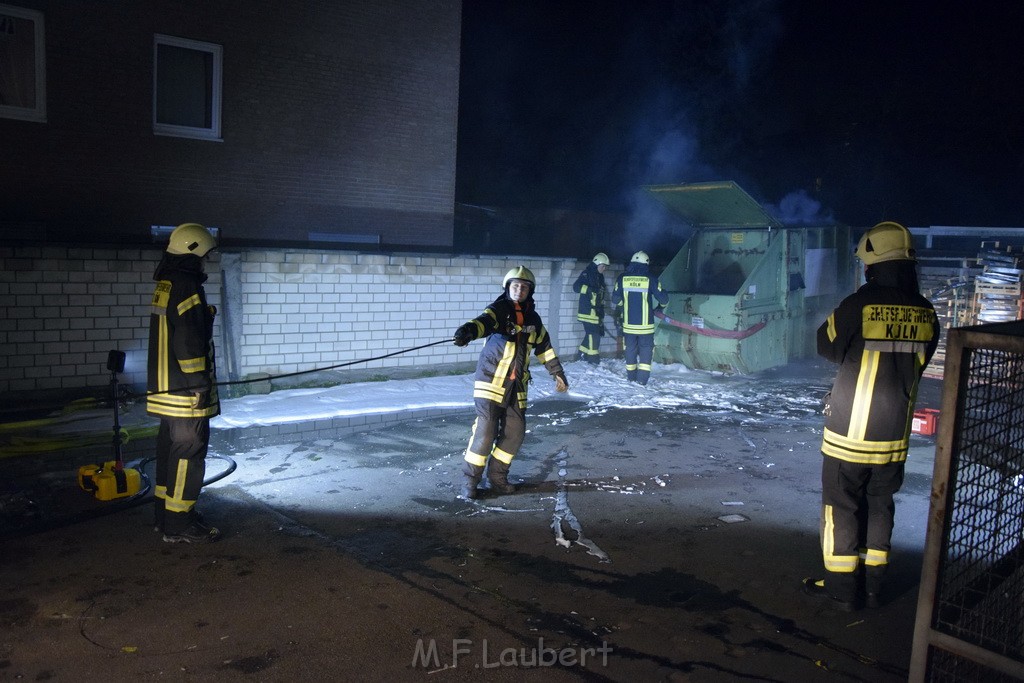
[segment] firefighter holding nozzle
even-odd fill
[[[839,366],[827,404],[823,434],[821,544],[825,575],[823,579],[804,578],[803,589],[808,594],[822,597],[841,610],[850,611],[863,604],[871,609],[883,603],[884,580],[889,561],[895,510],[894,496],[903,483],[915,399],[921,375],[936,349],[940,332],[933,305],[920,293],[910,232],[900,224],[883,221],[869,230],[860,240],[855,255],[864,263],[866,283],[839,304],[817,331],[818,354]]]
[[[553,378],[557,392],[568,391],[568,383],[548,333],[535,309],[533,295],[536,284],[533,272],[521,265],[508,271],[503,278],[503,293],[478,316],[456,329],[453,339],[455,346],[465,346],[475,339],[486,339],[478,360],[474,384],[474,400],[476,415],[463,464],[464,481],[459,497],[470,500],[478,498],[478,485],[486,468],[491,490],[498,495],[515,493],[515,486],[507,481],[510,465],[524,441],[526,426],[527,389],[531,378],[529,370],[530,354],[534,353]]]

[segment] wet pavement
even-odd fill
[[[231,453],[213,446],[224,459],[210,459],[208,475],[238,467],[206,489],[201,502],[207,517],[225,531],[223,541],[206,546],[166,545],[152,528],[150,504],[1,542],[0,680],[292,680],[903,681],[909,662],[934,450],[933,439],[914,436],[905,487],[898,495],[889,598],[880,609],[843,613],[800,593],[800,579],[821,573],[818,528],[821,419],[816,410],[830,379],[817,366],[754,378],[703,378],[690,395],[660,409],[595,406],[578,401],[548,400],[530,406],[527,440],[511,471],[518,493],[471,502],[454,499],[472,413],[413,421],[338,438],[269,443]]]

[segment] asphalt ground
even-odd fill
[[[338,438],[259,445],[242,453],[213,449],[238,467],[205,490],[200,503],[208,519],[225,531],[222,541],[208,545],[166,544],[152,526],[151,504],[0,540],[0,680],[332,681],[336,680],[443,681],[904,681],[909,663],[934,451],[932,438],[914,436],[904,489],[898,495],[890,589],[882,608],[845,613],[800,592],[801,578],[822,573],[818,536],[821,419],[812,411],[661,409],[595,408],[576,401],[548,400],[530,407],[526,442],[511,471],[518,493],[471,502],[454,499],[472,414],[415,421]],[[227,470],[228,460],[210,459],[208,477]],[[937,387],[926,390],[922,401],[937,403]]]

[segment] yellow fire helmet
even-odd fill
[[[505,275],[503,279],[503,287],[507,288],[511,279],[518,279],[528,281],[531,287],[531,292],[535,287],[536,280],[532,272],[524,266],[520,265],[509,270]]]
[[[200,257],[204,257],[217,246],[215,238],[204,226],[197,223],[186,223],[179,226],[171,233],[166,251],[171,254],[178,255],[194,254]]]
[[[650,257],[646,252],[642,251],[638,251],[632,255],[631,260],[632,263],[637,263],[650,264]]]
[[[865,233],[860,239],[855,255],[867,265],[894,260],[915,260],[915,251],[913,247],[912,237],[908,229],[898,223],[887,221],[876,225]]]
[[[606,266],[610,264],[609,258],[604,252],[599,252],[593,257],[592,262],[598,265],[604,265]]]

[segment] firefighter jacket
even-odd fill
[[[473,339],[487,337],[478,360],[474,385],[474,398],[487,400],[502,404],[514,398],[522,409],[526,408],[527,389],[530,379],[529,364],[532,351],[553,377],[565,377],[562,366],[552,345],[550,337],[535,309],[532,294],[521,305],[503,295],[496,300],[479,316],[467,323],[474,333]]]
[[[668,303],[668,295],[662,288],[658,279],[650,276],[648,264],[634,262],[617,278],[613,291],[613,306],[622,307],[622,329],[624,334],[649,335],[654,333],[655,326],[654,311]]]
[[[825,455],[862,465],[877,465],[906,461],[914,406],[919,380],[937,346],[940,330],[932,303],[918,293],[913,261],[891,261],[870,266],[868,282],[841,303],[817,331],[818,354],[840,366],[831,391],[824,431],[822,451]]]
[[[590,263],[580,274],[573,285],[573,291],[579,294],[577,317],[578,321],[598,325],[602,323],[605,313],[606,286],[603,274],[598,271],[598,264]]]
[[[147,412],[152,415],[187,418],[214,417],[221,411],[215,382],[214,348],[212,340],[215,309],[207,304],[203,284],[207,279],[198,256],[165,254],[154,275],[157,282],[152,301],[148,355],[148,383]],[[196,392],[203,394],[197,406]]]

